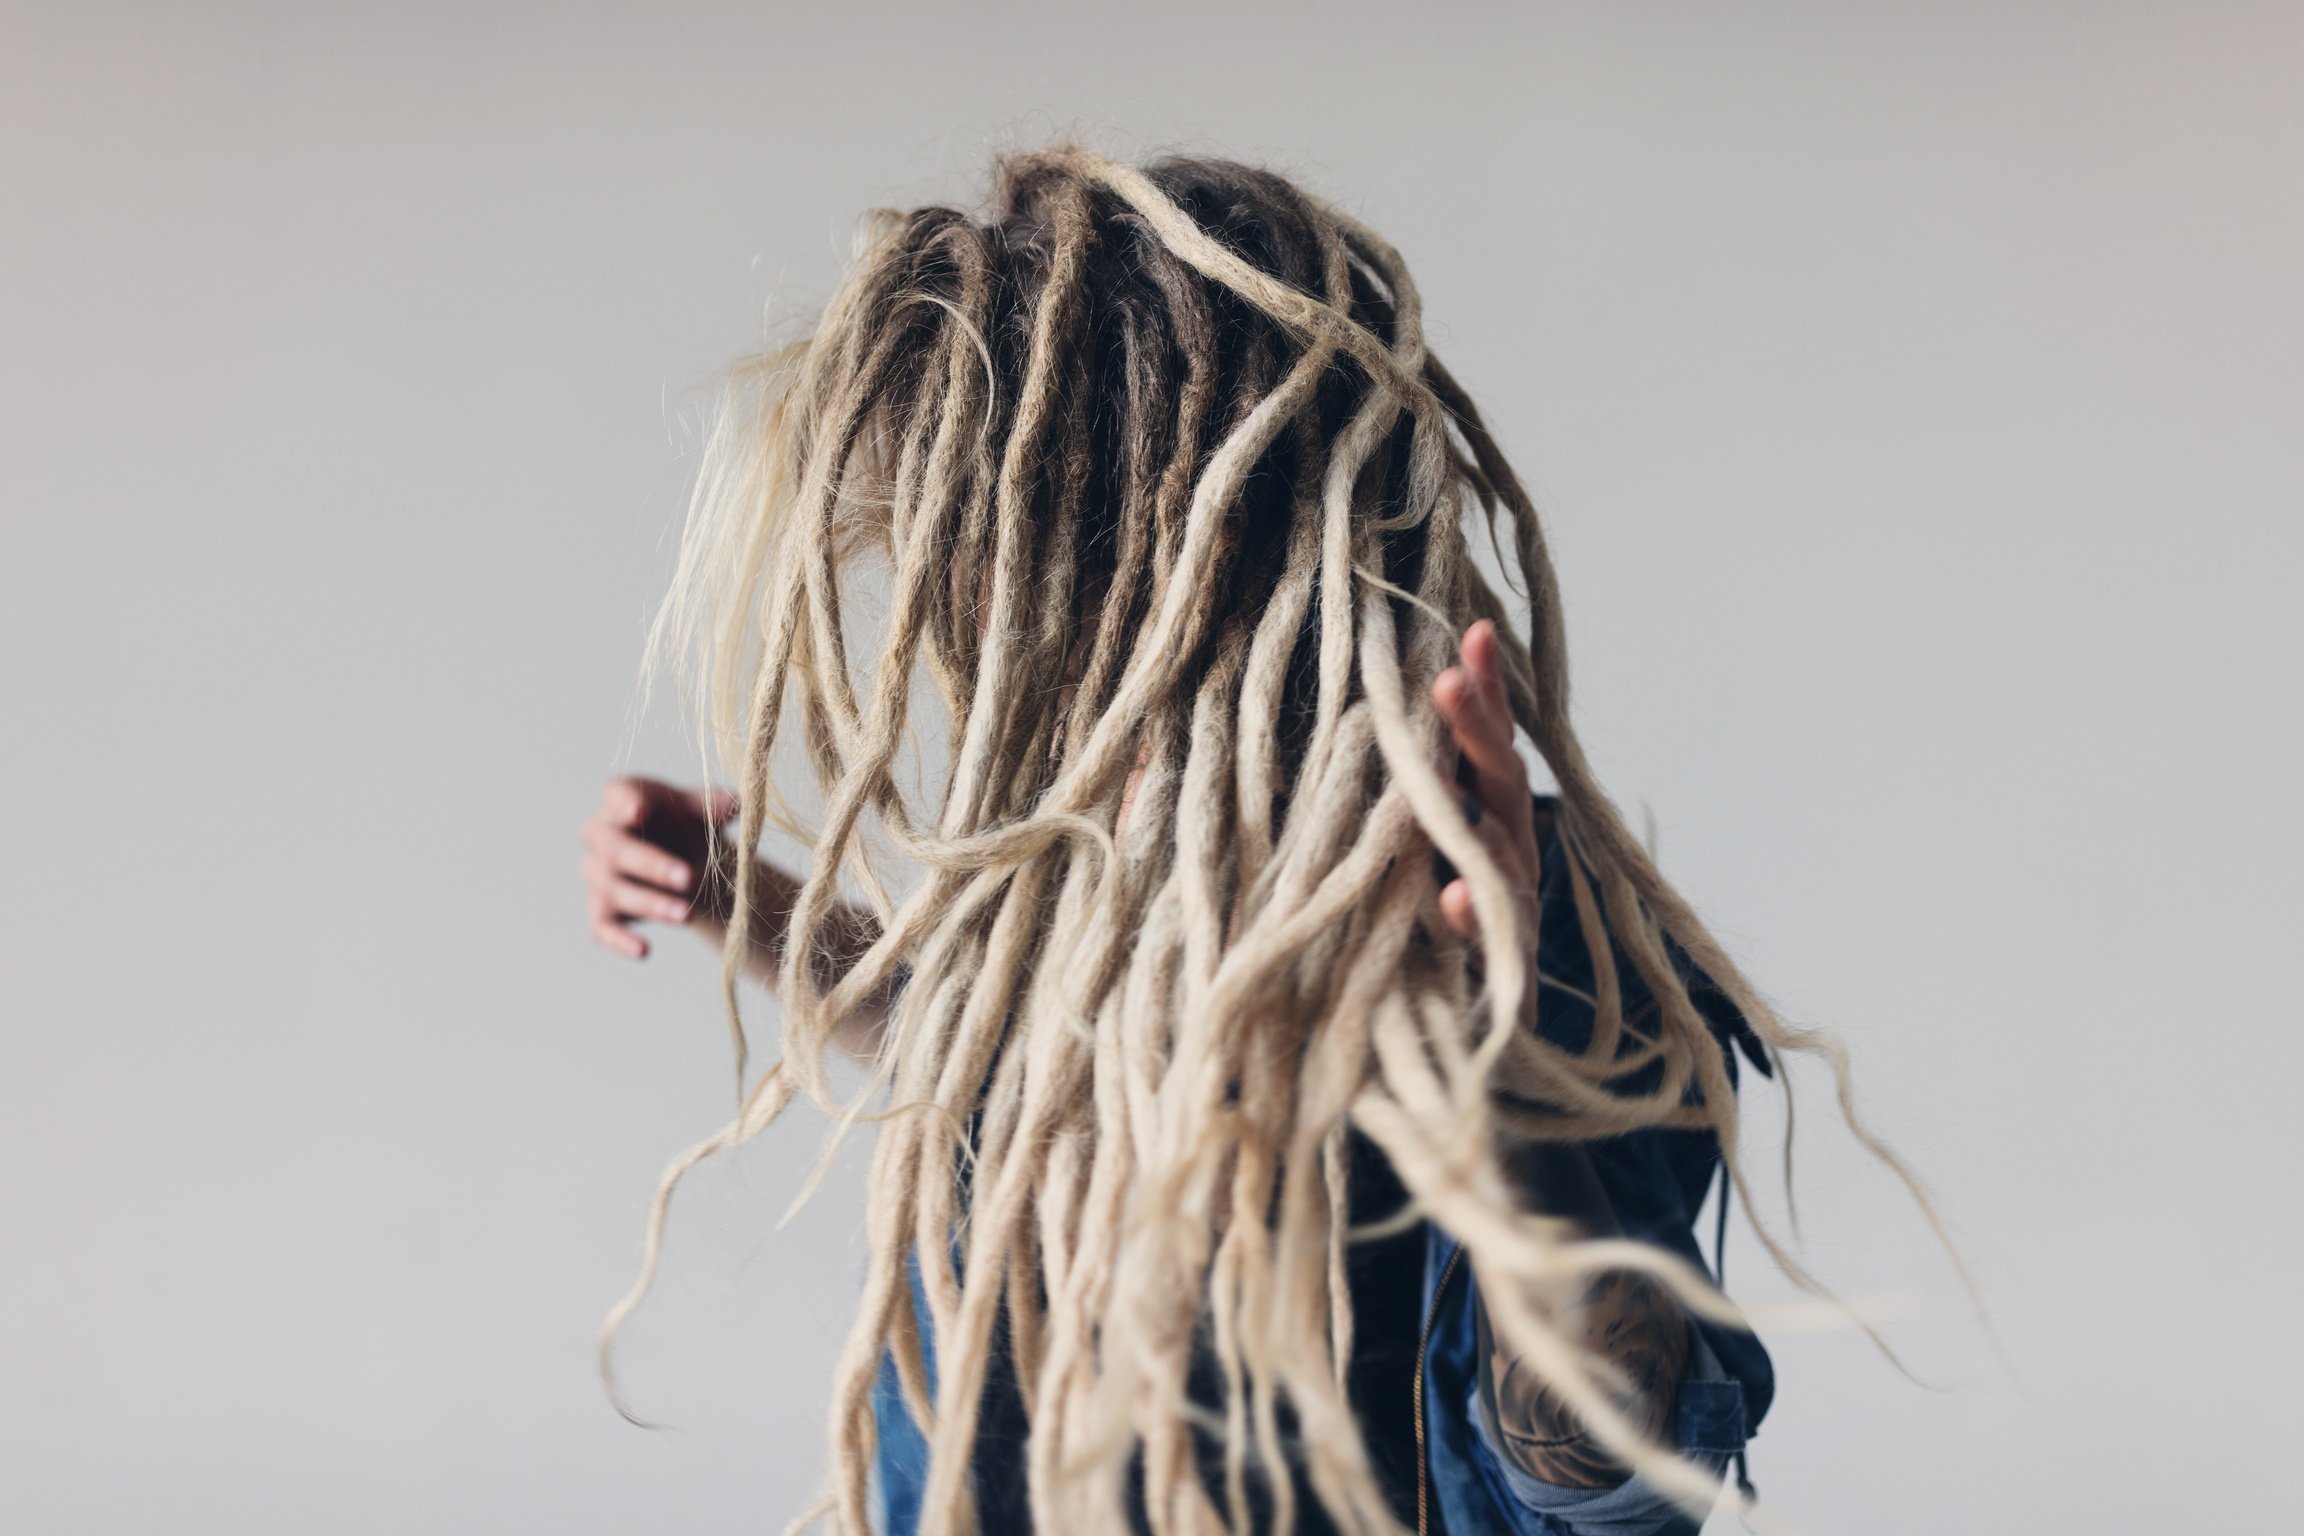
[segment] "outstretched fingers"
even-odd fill
[[[1526,768],[1513,744],[1513,721],[1502,675],[1499,642],[1490,621],[1480,620],[1468,629],[1461,644],[1461,664],[1444,670],[1432,685],[1435,703],[1452,732],[1470,773],[1470,787],[1486,813],[1497,816],[1516,832],[1532,828],[1532,812]]]
[[[651,946],[632,924],[648,919],[684,925],[696,917],[702,888],[702,860],[707,851],[710,826],[734,814],[734,797],[719,789],[693,791],[647,779],[619,777],[605,785],[598,809],[584,822],[582,872],[587,892],[587,914],[592,937],[605,948],[631,959],[645,959]]]

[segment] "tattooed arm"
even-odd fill
[[[1644,1435],[1660,1439],[1672,1421],[1677,1387],[1688,1357],[1688,1326],[1682,1310],[1663,1288],[1643,1275],[1614,1270],[1594,1277],[1568,1305],[1569,1320],[1586,1348],[1612,1362],[1626,1377],[1630,1390],[1616,1394],[1616,1405]],[[1494,1439],[1523,1473],[1556,1486],[1603,1490],[1624,1483],[1630,1472],[1611,1457],[1570,1410],[1492,1329],[1484,1303],[1477,1306],[1480,1405]],[[1512,1161],[1519,1185],[1538,1213],[1574,1220],[1591,1236],[1620,1236],[1620,1227],[1584,1147],[1533,1143],[1515,1151]]]

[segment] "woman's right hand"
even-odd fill
[[[707,866],[713,828],[736,815],[737,799],[731,791],[714,788],[692,790],[640,777],[617,777],[606,783],[598,809],[583,823],[583,870],[591,935],[604,947],[634,960],[646,958],[651,946],[632,926],[643,919],[688,925],[725,920],[714,899],[719,883]]]

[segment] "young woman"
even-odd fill
[[[639,920],[685,923],[724,944],[740,1075],[748,1058],[736,984],[747,973],[779,994],[784,1046],[732,1125],[676,1163],[656,1201],[639,1300],[673,1183],[698,1158],[757,1133],[799,1092],[878,1126],[867,1219],[872,1263],[833,1389],[828,1516],[843,1531],[1691,1531],[1770,1401],[1768,1357],[1706,1275],[1690,1226],[1716,1171],[1736,1158],[1736,1051],[1766,1073],[1779,1049],[1822,1047],[1776,1020],[1623,826],[1570,729],[1561,610],[1533,508],[1463,391],[1426,348],[1408,268],[1382,238],[1270,172],[1199,158],[1132,167],[1066,148],[1005,161],[988,217],[942,206],[873,216],[841,287],[809,336],[740,370],[713,446],[658,641],[690,666],[734,792],[614,780],[585,831],[593,933],[640,959]],[[758,858],[764,828],[796,825],[771,767],[793,745],[822,796],[803,873]],[[950,760],[926,794],[905,789],[906,744],[920,723],[946,727]],[[866,1100],[840,1105],[824,1071],[833,1048],[870,1063]],[[1531,795],[1514,732],[1546,763],[1558,794]],[[1469,551],[1494,538],[1508,590],[1492,588]]]

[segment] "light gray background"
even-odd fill
[[[1075,128],[1110,150],[1189,144],[1272,160],[1388,230],[1421,273],[1438,347],[1484,403],[1547,507],[1569,598],[1582,728],[1619,795],[1656,812],[1666,864],[1796,1017],[1845,1030],[1878,1121],[1927,1172],[1979,1272],[2024,1384],[1993,1363],[1911,1208],[1852,1148],[1811,1076],[1803,1144],[1809,1257],[1852,1295],[1900,1304],[1923,1391],[1845,1335],[1774,1336],[1784,1393],[1754,1451],[1763,1491],[1811,1532],[2265,1530],[2299,1427],[2296,981],[2304,371],[2304,23],[2296,6],[2034,4],[567,7],[9,6],[0,25],[1,964],[0,1527],[13,1532],[774,1531],[821,1467],[823,1385],[859,1265],[853,1174],[772,1239],[821,1126],[802,1116],[684,1199],[664,1289],[628,1340],[633,1389],[676,1433],[623,1427],[591,1378],[590,1329],[628,1279],[655,1169],[727,1108],[726,1048],[701,945],[635,969],[588,947],[579,914],[575,828],[616,763],[680,772],[677,721],[629,731],[637,656],[715,369],[757,337],[762,306],[816,303],[863,207],[974,194],[987,150]],[[1747,1235],[1729,1260],[1740,1295],[1783,1297]]]

